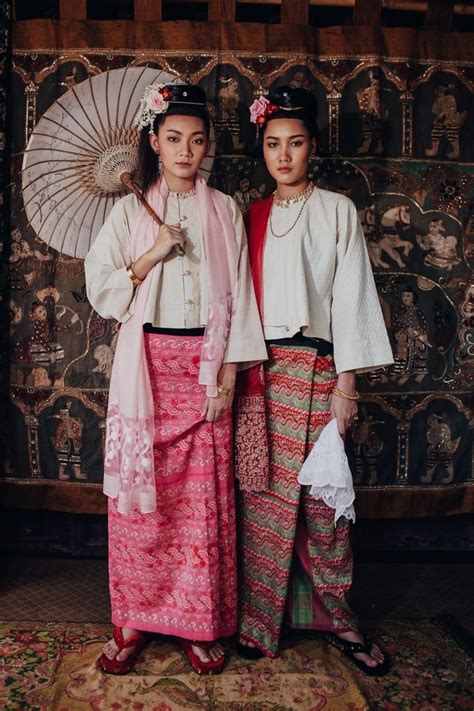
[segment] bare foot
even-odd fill
[[[201,661],[207,663],[211,661],[215,661],[220,659],[224,657],[225,651],[223,647],[220,643],[216,642],[214,645],[207,650],[197,644],[192,646],[192,650],[198,657]]]
[[[363,653],[355,653],[353,656],[361,661],[369,667],[373,668],[379,666],[384,663],[385,657],[381,649],[374,643],[373,644],[370,655]],[[364,639],[360,632],[350,631],[346,631],[348,632],[334,633],[340,638],[347,641],[364,644]]]
[[[117,644],[113,638],[107,642],[103,648],[103,652],[108,659],[117,659],[117,661],[122,661],[125,659],[134,651],[135,647],[134,645],[124,648],[119,654],[119,648]],[[138,631],[133,629],[127,628],[122,628],[122,633],[125,640],[126,640]]]

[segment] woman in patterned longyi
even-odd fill
[[[115,318],[121,323],[111,376],[104,469],[104,491],[109,497],[109,572],[114,634],[98,661],[103,670],[118,674],[130,671],[150,632],[172,635],[179,642],[197,673],[217,673],[224,667],[224,651],[217,639],[235,633],[237,612],[235,520],[230,413],[237,367],[267,357],[248,266],[245,232],[239,209],[230,197],[209,188],[197,173],[209,147],[209,123],[204,92],[194,85],[150,85],[144,95],[138,117],[141,134],[139,152],[143,194],[164,224],[158,226],[133,194],[121,199],[113,208],[86,259],[87,292],[92,305],[105,318]],[[158,154],[163,166],[158,173]]]
[[[320,630],[367,674],[384,674],[388,665],[380,648],[362,636],[346,598],[353,579],[348,519],[341,516],[335,525],[335,511],[321,500],[310,497],[309,488],[296,481],[303,463],[324,425],[335,417],[341,437],[358,413],[354,374],[391,364],[393,360],[356,207],[348,197],[320,189],[307,179],[310,156],[315,151],[314,100],[309,91],[281,86],[268,99],[261,97],[251,107],[251,119],[258,124],[267,168],[277,184],[273,196],[253,203],[247,215],[250,253],[255,288],[270,359],[261,367],[268,442],[257,440],[255,426],[250,430],[247,410],[258,411],[259,379],[249,373],[238,400],[237,467],[241,491],[242,593],[240,623],[241,653],[256,658],[259,651],[270,657],[277,655],[282,625]]]

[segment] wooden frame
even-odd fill
[[[399,10],[409,12],[426,12],[426,29],[449,30],[453,14],[468,15],[474,14],[474,6],[453,0],[208,0],[208,21],[235,22],[237,4],[257,3],[261,5],[281,5],[281,24],[306,24],[308,20],[309,7],[354,8],[355,25],[377,23],[382,8],[390,10]],[[168,0],[134,0],[134,19],[138,21],[161,21],[163,14],[163,3]],[[87,0],[59,0],[59,17],[60,21],[73,20],[87,21]],[[204,1],[202,0],[185,0],[190,3]]]

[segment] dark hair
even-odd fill
[[[406,293],[411,293],[413,297],[413,303],[417,303],[418,301],[418,296],[417,294],[411,285],[407,285],[402,289],[401,294]]]
[[[269,122],[276,119],[298,119],[302,121],[310,139],[316,137],[316,120],[317,108],[316,101],[312,93],[302,88],[292,88],[289,86],[282,86],[270,92],[268,98],[271,103],[276,105],[281,108],[271,113],[268,117],[260,132],[260,138],[262,141]]]
[[[210,132],[210,120],[206,105],[206,96],[204,91],[197,86],[182,84],[177,84],[164,87],[169,92],[169,106],[165,113],[156,115],[153,125],[153,132],[158,133],[160,127],[168,116],[186,116],[197,117],[203,121],[206,135],[209,139]],[[150,145],[149,139],[150,133],[149,127],[145,126],[141,131],[138,149],[138,177],[141,187],[143,196],[157,179],[159,174],[157,157]]]

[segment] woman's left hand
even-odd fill
[[[219,395],[216,397],[205,397],[201,409],[201,415],[209,422],[215,422],[224,411],[231,409],[233,400],[233,394],[229,396]]]
[[[205,397],[201,409],[201,415],[205,417],[206,421],[211,422],[215,422],[221,414],[223,412],[231,409],[234,395],[234,391],[237,368],[237,363],[224,363],[221,367],[216,381],[225,388],[232,391],[232,395],[225,395],[218,393],[217,397]]]
[[[339,434],[344,437],[347,429],[357,417],[358,407],[357,401],[332,394],[330,406],[331,419],[337,418]],[[355,388],[355,371],[348,371],[339,373],[337,381],[337,388],[343,392],[348,393],[354,392]]]
[[[331,419],[337,418],[339,434],[344,438],[347,429],[357,417],[358,407],[356,401],[345,398],[332,394],[330,406]]]

